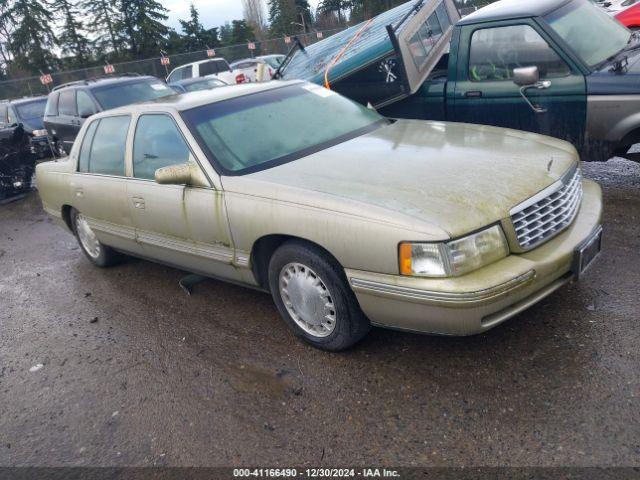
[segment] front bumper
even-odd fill
[[[533,305],[571,280],[574,276],[572,269],[575,251],[600,225],[602,213],[602,194],[599,184],[584,179],[584,194],[580,210],[571,226],[562,233],[536,249],[523,254],[513,254],[500,261],[464,276],[456,278],[432,279],[380,274],[347,269],[346,274],[362,309],[374,325],[409,331],[460,336],[479,334],[492,328]]]

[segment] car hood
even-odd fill
[[[589,95],[640,94],[640,47],[625,53],[627,64],[621,71],[612,71],[613,63],[608,63],[598,70],[587,76],[587,91]]]
[[[454,238],[508,217],[510,209],[557,181],[577,160],[577,153],[570,144],[553,138],[501,128],[462,124],[406,120],[401,120],[370,133],[292,162],[245,176],[224,178],[224,188],[321,208],[331,208],[362,216],[368,214],[363,204],[371,207],[369,215],[379,219],[375,213],[384,210],[393,213],[390,217],[423,231],[424,222]]]

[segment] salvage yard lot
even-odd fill
[[[603,164],[584,164],[585,174],[603,185],[605,198],[605,250],[581,283],[570,285],[529,310],[484,335],[466,338],[428,337],[377,329],[350,352],[330,355],[298,342],[281,320],[269,295],[211,280],[195,287],[194,296],[188,297],[177,285],[184,272],[135,259],[108,270],[94,269],[79,250],[74,237],[53,225],[42,210],[37,193],[0,209],[0,465],[280,465],[292,458],[300,465],[382,464],[393,465],[636,465],[640,463],[640,312],[638,296],[640,277],[640,165],[619,159]]]

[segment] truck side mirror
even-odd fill
[[[527,96],[527,90],[532,89],[543,90],[551,88],[551,81],[545,80],[541,82],[538,66],[531,66],[529,67],[516,68],[513,72],[513,82],[520,87],[520,93],[522,97],[535,113],[546,113],[547,109],[533,103]]]
[[[537,66],[532,66],[528,67],[517,68],[513,70],[513,82],[517,85],[521,87],[526,86],[532,86],[539,82],[540,78],[539,70]]]
[[[89,108],[83,108],[79,113],[80,118],[84,119],[88,118],[96,112]]]

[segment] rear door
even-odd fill
[[[127,171],[125,158],[127,138],[131,122],[130,115],[119,115],[92,120],[88,126],[79,149],[77,167],[70,183],[74,200],[74,207],[85,216],[101,242],[112,247],[138,254],[137,245],[126,193],[126,183]]]
[[[586,119],[586,88],[584,75],[532,19],[523,19],[515,25],[513,21],[464,26],[461,33],[460,46],[470,46],[459,50],[456,82],[448,86],[454,91],[453,108],[449,110],[450,120],[499,126],[539,133],[565,139],[577,145],[582,144]],[[535,111],[522,96],[520,87],[513,82],[513,70],[518,67],[538,66],[541,80],[550,81],[550,87],[543,89],[528,89],[524,92],[527,97],[540,111]]]
[[[199,187],[184,185],[161,185],[154,181],[156,170],[167,166],[191,163],[200,168],[180,128],[171,115],[160,113],[140,114],[136,124],[132,147],[132,178],[128,181],[127,192],[128,204],[136,231],[136,235],[144,256],[185,269],[231,279],[236,278],[236,269],[231,266],[233,255],[223,193],[211,187]]]

